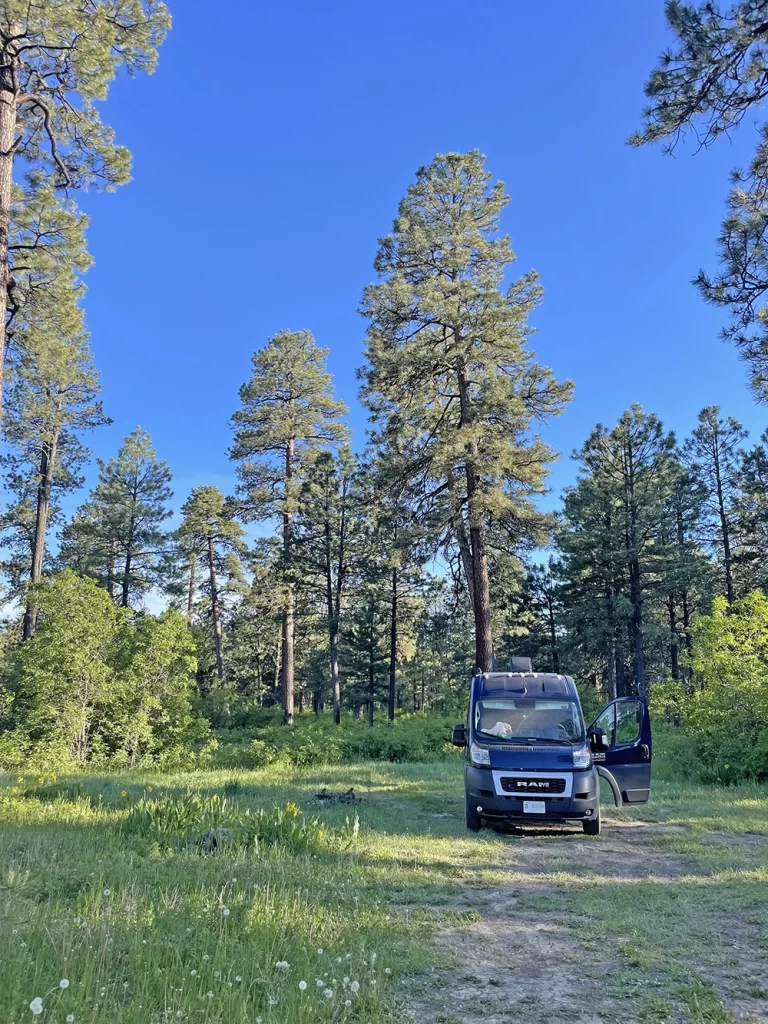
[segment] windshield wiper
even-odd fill
[[[556,745],[568,745],[568,747],[579,740],[574,740],[546,737],[514,736],[501,737],[490,734],[481,733],[484,742],[490,741],[507,744],[512,743],[533,745],[537,743]],[[479,736],[482,731],[478,731]]]
[[[541,743],[559,745],[571,745],[573,741],[565,739],[546,737],[525,737],[521,740],[530,744]]]

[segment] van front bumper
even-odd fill
[[[524,820],[529,823],[554,821],[591,819],[597,817],[599,805],[599,781],[596,770],[574,771],[571,797],[545,796],[532,793],[525,797],[514,795],[498,795],[495,791],[491,770],[467,765],[465,769],[465,790],[470,807],[487,820]],[[526,813],[523,808],[524,800],[539,800],[545,804],[545,813]]]

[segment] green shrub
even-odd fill
[[[189,792],[181,796],[160,794],[156,797],[146,794],[132,805],[123,823],[123,830],[128,833],[159,841],[188,838],[193,832],[201,834],[222,828],[228,816],[229,810],[227,801],[216,794],[205,796],[195,792]]]
[[[721,598],[715,599],[712,615],[700,617],[693,626],[690,664],[694,675],[690,686],[672,682],[654,685],[651,696],[651,711],[656,723],[658,764],[659,736],[663,740],[664,770],[674,770],[679,777],[729,784],[748,778],[768,780],[768,597],[760,592],[754,592],[730,606]]]
[[[138,801],[131,805],[122,827],[125,834],[137,836],[164,847],[188,846],[193,842],[212,853],[212,845],[205,846],[206,839],[212,834],[216,837],[215,849],[244,850],[259,855],[268,850],[294,855],[331,849],[347,849],[358,833],[359,825],[357,818],[338,829],[328,828],[317,816],[306,816],[293,801],[282,807],[239,810],[228,798],[191,792],[181,795],[164,795],[152,796],[147,792]],[[229,782],[225,788],[235,791]]]
[[[372,728],[348,715],[343,716],[341,725],[335,725],[330,714],[303,713],[296,716],[295,725],[290,729],[278,724],[272,724],[253,730],[239,728],[219,731],[221,745],[215,756],[215,764],[219,767],[259,768],[283,765],[287,767],[308,767],[346,763],[362,760],[399,762],[432,760],[456,755],[450,741],[453,719],[425,714],[398,714],[394,723],[378,722]]]

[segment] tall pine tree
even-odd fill
[[[451,546],[460,550],[474,615],[476,662],[484,671],[493,668],[488,532],[491,520],[503,525],[515,540],[525,531],[533,496],[543,489],[547,468],[556,455],[532,430],[534,424],[560,412],[570,396],[570,383],[558,384],[549,370],[536,362],[529,347],[528,316],[540,299],[540,288],[532,272],[505,288],[502,280],[515,259],[508,236],[499,235],[499,218],[508,201],[502,182],[493,183],[480,152],[438,155],[428,167],[421,168],[399,207],[392,234],[381,241],[375,267],[382,281],[366,288],[362,310],[368,320],[366,365],[362,370],[362,397],[374,420],[374,444],[382,450],[394,444],[402,455],[403,485],[415,496],[418,515],[427,516],[437,501],[444,509],[443,524],[451,533]]]
[[[318,453],[324,448],[341,446],[347,438],[341,419],[347,409],[332,394],[332,379],[325,366],[328,351],[318,347],[309,331],[283,331],[270,339],[265,347],[254,353],[252,376],[240,389],[241,408],[233,415],[234,443],[229,456],[238,463],[239,490],[244,518],[261,521],[279,517],[282,541],[282,702],[285,724],[292,725],[294,714],[294,646],[295,576],[294,559],[295,519],[303,483]]]

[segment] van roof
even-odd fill
[[[490,672],[476,676],[474,682],[475,696],[485,696],[510,694],[525,695],[533,697],[556,697],[578,699],[578,694],[574,681],[571,677],[553,673]]]

